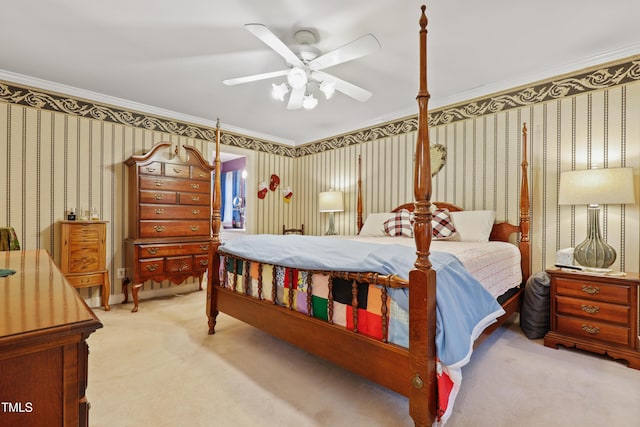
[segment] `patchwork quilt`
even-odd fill
[[[404,245],[378,245],[367,242],[346,241],[314,236],[299,236],[249,235],[226,242],[220,247],[225,275],[225,286],[241,293],[246,293],[345,327],[372,338],[408,347],[408,289],[383,289],[379,286],[329,278],[327,271],[367,272],[396,275],[407,279],[415,258],[415,249]],[[436,344],[439,395],[439,421],[442,426],[449,417],[462,380],[461,368],[469,362],[475,339],[504,312],[493,296],[466,270],[455,256],[446,253],[432,252],[430,258],[437,276],[437,321]]]

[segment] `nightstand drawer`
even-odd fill
[[[575,316],[602,321],[619,323],[625,325],[629,324],[631,311],[629,306],[613,304],[604,302],[591,300],[574,298],[558,295],[556,298],[556,310],[558,314]]]
[[[73,286],[77,288],[80,287],[86,287],[100,285],[104,284],[104,273],[99,273],[97,274],[84,275],[76,276],[66,276],[67,281]]]
[[[606,341],[623,345],[630,345],[630,332],[629,328],[605,323],[588,319],[582,319],[558,315],[557,318],[557,331],[559,332]]]
[[[557,294],[576,297],[629,305],[630,303],[630,287],[628,286],[603,283],[598,283],[593,281],[576,279],[568,279],[559,277],[556,279],[557,289]]]

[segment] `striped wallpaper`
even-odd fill
[[[517,220],[518,214],[522,122],[529,126],[529,153],[532,206],[532,242],[533,272],[553,264],[556,250],[580,243],[586,233],[586,207],[557,206],[557,193],[560,171],[586,168],[595,162],[600,167],[634,167],[636,195],[640,190],[640,74],[640,57],[525,87],[430,112],[430,141],[447,147],[447,164],[434,179],[434,200],[446,200],[470,209],[494,209],[499,219]],[[0,225],[14,226],[24,249],[44,248],[59,262],[59,224],[67,208],[97,208],[103,220],[109,221],[107,250],[112,282],[112,304],[121,301],[121,285],[113,273],[124,265],[123,241],[126,236],[126,168],[123,161],[161,141],[196,146],[208,160],[213,157],[213,130],[70,98],[0,81],[0,176],[5,203],[0,205]],[[328,225],[328,216],[318,212],[318,193],[331,188],[345,192],[345,212],[335,214],[337,231],[341,234],[356,233],[356,201],[357,157],[362,158],[364,213],[382,212],[412,199],[413,159],[417,118],[411,117],[298,147],[289,147],[223,131],[223,151],[247,156],[247,232],[279,233],[284,223],[289,227],[304,225],[309,234],[324,234]],[[619,254],[614,267],[629,271],[640,270],[639,194],[634,205],[603,207],[603,235]],[[260,200],[256,195],[259,181],[268,181],[272,173],[280,176],[280,188]],[[176,291],[175,285],[148,283],[141,293],[141,298]],[[82,290],[91,306],[99,306],[99,288]],[[290,203],[284,203],[279,189],[290,185],[295,195]],[[197,284],[190,282],[181,286],[186,290],[196,289]]]

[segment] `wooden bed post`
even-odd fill
[[[526,123],[523,123],[522,134],[523,141],[522,146],[522,154],[521,171],[522,175],[520,197],[520,232],[521,232],[519,248],[523,259],[522,266],[523,282],[529,278],[531,272],[530,249],[530,239],[529,235],[530,223],[530,205],[528,180],[527,141],[527,130]]]
[[[409,410],[416,427],[426,427],[432,425],[436,417],[437,400],[435,335],[436,331],[436,274],[431,265],[429,258],[429,252],[432,236],[430,201],[432,191],[430,149],[428,130],[428,103],[430,96],[427,87],[427,18],[425,12],[426,8],[423,4],[420,20],[420,87],[417,97],[419,110],[418,117],[418,131],[415,157],[414,184],[415,207],[414,212],[414,231],[417,259],[409,276],[410,287],[409,298],[409,350],[411,374],[411,386],[409,396]]]
[[[206,314],[208,318],[209,334],[215,334],[216,318],[218,314],[217,303],[217,290],[220,285],[220,257],[218,253],[218,249],[221,244],[220,234],[221,224],[221,170],[220,147],[220,120],[217,119],[216,127],[215,148],[216,151],[214,163],[214,182],[212,206],[212,229],[213,237],[212,241],[213,251],[213,258],[208,273],[207,300]]]
[[[359,153],[358,158],[358,167],[357,190],[357,232],[359,233],[363,226],[363,221],[362,214],[363,210],[362,203],[362,197],[361,174],[361,156]]]

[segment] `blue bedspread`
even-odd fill
[[[347,240],[338,240],[324,237],[291,235],[248,235],[227,241],[219,248],[221,252],[265,263],[304,270],[314,270],[360,272],[373,272],[386,275],[393,274],[407,280],[416,258],[415,248],[398,244],[376,244]],[[437,276],[437,331],[436,340],[437,354],[441,362],[449,366],[461,366],[467,363],[471,354],[473,342],[485,328],[504,312],[501,306],[463,266],[455,256],[441,252],[431,252],[430,259]],[[408,312],[408,289],[391,289],[390,294],[400,307]],[[402,345],[408,346],[408,341]]]

